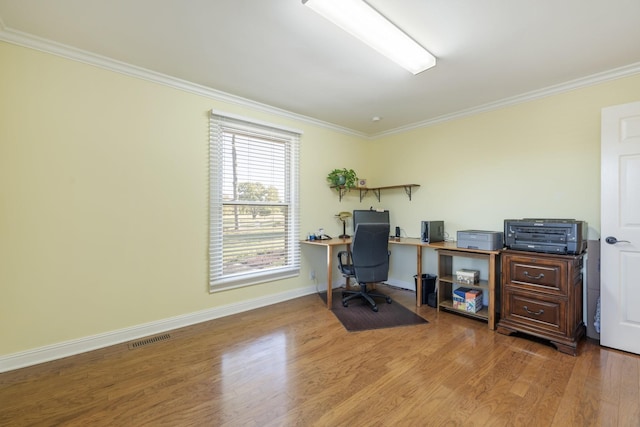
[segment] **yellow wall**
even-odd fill
[[[208,111],[212,108],[302,130],[301,163],[302,233],[324,224],[329,232],[339,224],[333,217],[338,208],[337,198],[324,181],[328,170],[342,166],[341,155],[356,169],[365,162],[357,157],[364,145],[363,139],[284,118],[221,103],[208,98],[7,43],[0,43],[0,289],[0,356],[142,324],[311,285],[306,267],[299,278],[213,294],[208,293]]]
[[[371,141],[277,115],[257,111],[7,43],[0,43],[0,342],[0,356],[103,333],[311,285],[309,271],[316,271],[322,284],[323,254],[305,248],[301,277],[209,295],[207,282],[208,192],[208,111],[213,108],[303,130],[301,162],[301,234],[323,227],[330,234],[340,234],[340,224],[333,216],[339,211],[372,206],[391,209],[393,226],[400,225],[406,235],[417,236],[422,219],[444,219],[448,232],[468,228],[501,229],[503,218],[530,216],[572,217],[587,220],[595,231],[599,230],[599,108],[640,99],[640,76],[623,79],[503,109]],[[372,185],[421,184],[410,202],[402,190],[383,192],[380,204],[371,194],[361,203],[355,191],[347,195],[341,204],[324,179],[328,171],[337,167],[353,168]],[[410,255],[408,270],[416,259]]]
[[[409,235],[418,236],[420,220],[445,220],[445,230],[454,238],[457,230],[471,229],[502,230],[504,219],[530,217],[582,219],[589,223],[590,238],[599,238],[600,222],[600,111],[601,107],[640,100],[640,75],[629,77],[464,118],[379,139],[372,143],[370,160],[377,170],[385,171],[386,177],[379,179],[391,182],[415,182],[421,184],[409,209],[393,210],[391,220],[406,229]],[[399,167],[390,167],[389,158],[396,158]]]
[[[472,116],[375,140],[368,151],[372,166],[385,173],[378,180],[395,183],[408,182],[421,184],[410,203],[399,195],[387,198],[391,212],[392,226],[399,225],[405,235],[419,237],[421,220],[445,220],[445,232],[454,240],[458,230],[475,229],[501,231],[504,219],[533,217],[552,218],[573,218],[587,221],[589,225],[589,239],[600,239],[600,112],[602,107],[640,100],[640,75],[629,77]],[[410,272],[415,271],[413,251],[392,246],[391,277],[406,284],[414,281]],[[433,251],[425,251],[422,271],[437,274],[437,263]]]

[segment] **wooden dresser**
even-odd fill
[[[583,303],[583,281],[582,277],[583,255],[559,255],[507,250],[502,252],[502,314],[496,331],[509,335],[515,332],[521,332],[549,340],[559,351],[575,356],[578,342],[585,333],[582,311]]]

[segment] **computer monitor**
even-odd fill
[[[356,228],[359,223],[390,223],[389,214],[389,210],[354,210],[352,218],[353,218],[353,229],[355,233]]]

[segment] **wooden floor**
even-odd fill
[[[602,348],[593,341],[581,341],[578,358],[559,353],[543,342],[490,332],[485,323],[425,306],[417,310],[430,324],[352,333],[346,331],[317,295],[313,295],[171,332],[171,338],[131,350],[124,344],[0,375],[0,425],[131,426],[439,426],[640,426],[640,356]],[[412,292],[382,288],[398,302],[416,311]]]

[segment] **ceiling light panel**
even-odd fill
[[[360,0],[302,0],[302,3],[354,36],[415,75],[436,65],[436,58],[364,1]]]

